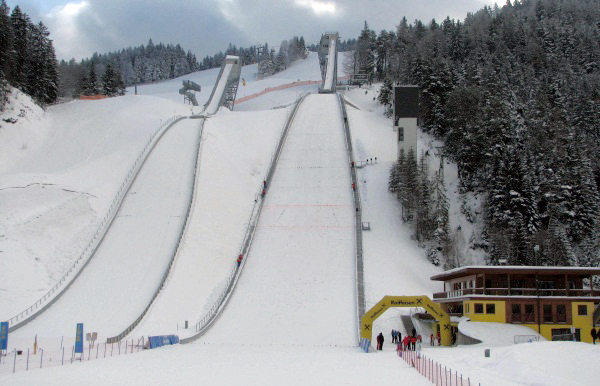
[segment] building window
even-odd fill
[[[475,314],[482,314],[484,313],[483,304],[481,303],[475,303],[474,306],[474,310]]]
[[[495,304],[486,304],[486,314],[495,314]]]
[[[588,315],[587,309],[588,311],[587,305],[578,305],[578,315],[580,316],[584,316]]]
[[[513,323],[519,323],[522,321],[521,318],[521,305],[519,304],[512,304],[511,319]]]
[[[565,323],[566,321],[566,306],[563,304],[557,304],[556,306],[557,322],[560,323]]]
[[[552,305],[546,304],[544,305],[543,306],[543,321],[548,323],[552,323],[553,322],[552,311]]]
[[[535,322],[535,316],[534,305],[532,304],[525,304],[525,317],[524,322],[528,323],[532,323]]]
[[[535,316],[534,305],[532,304],[525,304],[525,317],[524,322],[528,323],[532,323],[535,322]]]

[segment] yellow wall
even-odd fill
[[[572,316],[573,326],[580,329],[581,341],[584,342],[592,343],[592,340],[590,332],[592,327],[594,307],[594,302],[573,302],[571,308],[572,306]],[[587,315],[583,316],[578,316],[578,305],[587,305]]]
[[[473,300],[463,302],[463,307],[464,315],[471,318],[472,321],[477,322],[489,322],[506,323],[506,306],[504,301],[493,301]],[[486,304],[495,304],[495,314],[486,314]],[[483,304],[483,314],[479,314],[475,313],[475,303]]]
[[[557,329],[561,328],[570,329],[572,326],[580,330],[580,337],[582,342],[593,343],[590,332],[592,327],[592,321],[594,309],[594,302],[571,302],[572,321],[573,325],[563,324],[542,324],[539,326],[540,334],[545,338],[550,341],[552,340],[552,329]],[[472,321],[481,322],[491,322],[506,323],[506,307],[504,301],[487,301],[471,300],[463,302],[463,307],[464,315],[471,318]],[[485,304],[490,303],[495,304],[495,314],[485,314]],[[484,308],[484,314],[476,314],[474,310],[475,308],[474,303],[482,303]],[[581,316],[578,315],[578,305],[587,305],[587,315]],[[534,332],[538,332],[538,324],[517,324],[520,325],[531,328]],[[598,330],[600,326],[595,328]]]

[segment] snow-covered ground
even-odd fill
[[[349,169],[339,150],[345,148],[337,111],[329,96],[315,95],[306,100],[291,130],[266,201],[253,246],[233,298],[211,332],[194,343],[68,365],[9,374],[11,356],[1,359],[0,384],[88,384],[291,384],[426,384],[430,383],[396,356],[388,331],[400,328],[399,315],[409,310],[390,310],[375,322],[374,332],[384,331],[387,341],[382,352],[366,354],[357,348],[352,262],[353,242]],[[22,106],[11,113],[18,123],[0,122],[0,319],[5,320],[34,301],[59,278],[88,241],[145,142],[161,123],[174,115],[196,113],[177,92],[182,79],[138,87],[138,94],[98,101],[78,101],[49,108],[45,113],[32,107],[21,94],[18,98]],[[233,112],[223,109],[207,120],[202,138],[193,210],[184,240],[165,288],[134,335],[177,333],[185,319],[195,323],[213,303],[235,261],[250,213],[292,102],[305,90],[316,92],[318,84],[278,91],[238,104]],[[347,91],[346,95],[361,109],[348,108],[356,159],[378,158],[358,171],[364,221],[371,222],[371,231],[364,232],[365,288],[368,309],[385,295],[430,295],[441,288],[428,278],[442,270],[427,263],[424,251],[411,239],[411,229],[401,222],[399,202],[386,190],[389,170],[396,157],[395,133],[374,100],[376,87]],[[598,346],[572,342],[511,344],[496,339],[502,325],[491,330],[477,329],[482,344],[457,348],[423,347],[424,354],[484,385],[592,385],[600,378]],[[241,69],[247,86],[240,85],[237,98],[283,84],[321,78],[315,53],[273,77],[256,81],[256,65]],[[181,161],[192,140],[172,146],[155,166],[148,164],[147,172],[163,179],[177,167],[162,167]],[[197,100],[204,105],[218,74],[218,68],[183,77],[203,85]],[[9,348],[32,349],[35,333],[33,325],[9,337]],[[453,225],[461,224],[459,195],[446,174],[449,191],[455,191]],[[87,290],[81,307],[103,297],[97,291]],[[140,272],[116,261],[113,271]],[[49,350],[54,341],[39,336],[38,345]],[[124,279],[111,284],[127,296]],[[422,135],[418,146],[433,146],[433,141]],[[146,234],[143,227],[132,225],[128,232]],[[195,128],[176,124],[172,133]],[[144,199],[147,207],[163,199]],[[491,357],[484,357],[484,349],[491,348]],[[90,269],[90,280],[99,280]]]

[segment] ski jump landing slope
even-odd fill
[[[228,305],[217,322],[198,343],[241,344],[293,344],[313,346],[324,345],[356,345],[356,319],[354,243],[354,213],[349,164],[338,100],[335,94],[309,95],[300,107],[286,140],[271,185],[268,189],[255,237],[236,288]]]
[[[165,133],[149,156],[132,185],[115,219],[98,249],[88,265],[59,300],[34,320],[12,334],[13,337],[30,337],[37,334],[41,337],[73,336],[77,323],[84,323],[84,332],[96,331],[100,342],[123,331],[139,316],[151,299],[169,263],[178,239],[193,189],[196,155],[201,129],[200,121],[187,119],[177,123]]]

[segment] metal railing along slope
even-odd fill
[[[338,97],[343,121],[349,161],[348,165],[351,169],[351,173],[352,183],[354,187],[355,218],[356,244],[356,290],[357,312],[357,328],[358,338],[360,341],[360,322],[365,312],[364,279],[363,245],[362,240],[362,211],[359,188],[356,174],[355,163],[353,152],[352,141],[345,104],[344,97],[338,93]]]
[[[155,145],[165,132],[176,123],[185,118],[180,116],[174,116],[163,123],[151,136],[131,167],[114,198],[105,216],[101,222],[89,243],[77,259],[73,263],[69,269],[58,281],[52,288],[30,307],[8,320],[9,324],[9,331],[12,332],[25,325],[47,309],[62,296],[91,260],[105,236],[115,217],[125,197],[137,175]]]
[[[107,343],[114,343],[118,342],[128,335],[142,320],[161,291],[172,269],[176,257],[180,249],[182,239],[186,232],[189,224],[190,215],[192,211],[193,204],[196,197],[196,188],[198,169],[200,162],[203,128],[206,119],[202,119],[200,123],[200,129],[196,145],[195,162],[190,198],[187,207],[185,219],[181,224],[178,239],[172,251],[170,261],[163,274],[163,276],[152,297],[144,309],[136,319],[126,329],[116,336],[107,338]]]
[[[228,278],[224,289],[208,312],[195,326],[196,333],[189,337],[180,340],[180,344],[185,344],[190,343],[200,338],[208,331],[224,310],[231,297],[234,289],[246,263],[262,208],[264,200],[260,198],[260,192],[258,192],[246,230],[244,238],[240,247],[239,254],[245,256],[240,266],[234,266]],[[298,99],[287,120],[279,140],[277,147],[271,160],[269,169],[265,178],[267,185],[267,189],[269,188],[286,138],[290,127],[301,103],[309,93],[305,93]],[[260,190],[262,191],[262,185]]]

